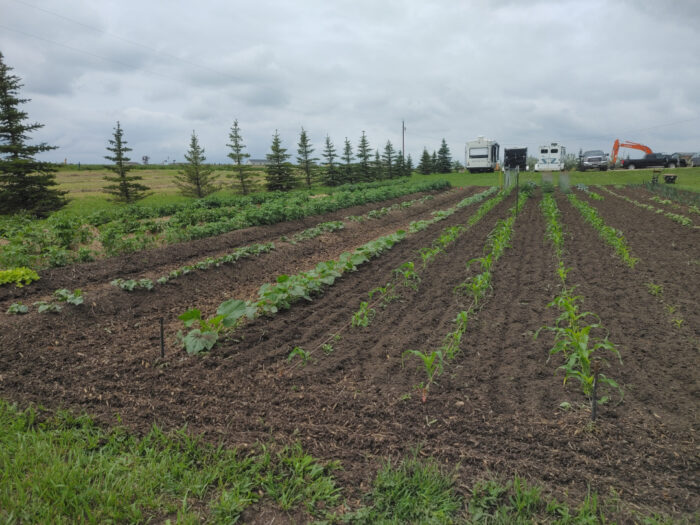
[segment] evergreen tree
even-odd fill
[[[314,150],[311,146],[311,144],[307,134],[302,126],[301,130],[297,153],[298,153],[297,160],[300,168],[304,174],[307,186],[309,189],[311,187],[312,169],[318,159],[311,156]]]
[[[273,191],[277,190],[286,191],[293,189],[295,182],[293,174],[293,165],[287,161],[291,155],[287,154],[287,149],[282,147],[279,135],[276,129],[271,146],[271,152],[266,155],[268,163],[265,168],[266,172],[267,189]]]
[[[338,157],[333,143],[328,135],[326,135],[325,144],[323,152],[324,162],[324,172],[323,176],[325,184],[329,186],[336,186],[341,184],[341,175],[335,160]]]
[[[373,180],[380,180],[384,178],[384,172],[382,162],[380,156],[378,148],[375,152],[375,156],[371,166],[372,170],[372,176]]]
[[[358,179],[361,181],[368,181],[372,180],[371,157],[371,149],[369,146],[368,140],[364,131],[363,130],[358,146],[357,154],[358,164]]]
[[[116,174],[113,176],[105,176],[104,180],[111,183],[104,187],[105,192],[112,195],[115,201],[121,202],[129,204],[141,199],[147,195],[148,187],[136,181],[142,180],[142,176],[132,175],[127,175],[131,168],[129,164],[130,158],[125,154],[133,150],[125,145],[128,143],[123,139],[123,130],[120,126],[120,122],[118,120],[112,139],[109,139],[109,145],[106,149],[112,153],[103,158],[110,161],[114,164],[105,167]]]
[[[388,140],[385,146],[384,151],[382,155],[382,160],[384,172],[386,178],[391,179],[397,176],[395,172],[394,166],[395,158],[395,151],[390,141]]]
[[[46,216],[50,212],[63,207],[67,202],[64,196],[66,192],[56,189],[55,167],[48,163],[35,160],[34,155],[57,148],[43,143],[34,146],[26,144],[28,134],[44,126],[38,123],[26,123],[27,113],[19,110],[18,106],[30,100],[18,98],[18,91],[22,86],[19,77],[9,73],[13,69],[5,64],[2,53],[0,53],[0,214],[9,214],[24,210],[38,216]]]
[[[462,164],[459,160],[454,160],[452,164],[453,171],[458,172],[460,172],[464,170],[464,166]]]
[[[420,173],[424,175],[428,175],[433,172],[431,168],[432,162],[431,157],[427,149],[425,146],[419,163],[417,168]]]
[[[450,152],[449,148],[446,143],[445,139],[443,137],[441,145],[438,151],[436,169],[437,173],[450,173],[452,170],[452,161]]]
[[[407,176],[411,176],[414,168],[412,158],[410,154],[409,154],[406,159],[406,174]]]
[[[396,155],[395,166],[396,177],[402,177],[407,176],[406,170],[406,166],[402,152],[399,150]]]
[[[250,176],[246,167],[243,163],[244,159],[249,158],[250,154],[242,152],[246,145],[243,144],[237,119],[236,118],[229,134],[229,140],[232,141],[226,145],[232,150],[227,156],[232,159],[236,173],[236,175],[229,175],[229,177],[237,177],[244,195],[249,194],[249,189],[248,184]]]
[[[218,189],[214,183],[217,177],[212,175],[213,169],[205,164],[206,157],[204,155],[205,150],[200,145],[195,132],[193,131],[191,136],[190,147],[188,151],[185,155],[186,163],[181,171],[175,177],[175,183],[183,195],[199,198],[204,197],[214,192]]]
[[[349,183],[354,182],[353,167],[352,161],[354,157],[351,144],[348,138],[346,136],[345,140],[343,153],[342,157],[343,161],[343,164],[341,169],[342,173],[341,177],[343,183]]]
[[[437,173],[437,166],[438,164],[436,151],[433,151],[431,158],[430,168],[430,172],[433,173]]]

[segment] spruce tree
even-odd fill
[[[354,182],[353,166],[352,162],[354,157],[351,144],[348,138],[346,136],[344,144],[343,156],[342,154],[343,164],[341,169],[342,173],[341,175],[343,183],[349,183]]]
[[[446,143],[445,139],[443,137],[441,145],[438,151],[437,160],[436,171],[439,173],[450,173],[452,170],[452,161],[450,152],[449,148]]]
[[[180,171],[175,177],[175,183],[183,195],[199,198],[204,197],[218,190],[218,187],[214,184],[217,177],[213,175],[213,169],[205,164],[206,157],[204,156],[205,150],[200,145],[195,132],[193,130],[191,138],[189,150],[185,155],[187,162],[183,167],[183,171]]]
[[[380,180],[384,178],[384,171],[378,148],[375,152],[375,156],[371,166],[372,170],[372,180]]]
[[[282,147],[279,135],[276,129],[271,146],[271,152],[266,155],[268,163],[265,168],[267,185],[268,190],[273,191],[277,190],[286,191],[292,190],[295,184],[292,164],[287,161],[291,155],[287,154],[287,149]]]
[[[38,161],[33,158],[37,154],[57,148],[43,143],[34,146],[26,144],[30,132],[43,128],[42,124],[25,122],[28,113],[19,110],[18,106],[30,100],[18,98],[19,89],[23,86],[19,77],[10,73],[13,69],[5,64],[2,53],[0,53],[0,214],[9,214],[24,210],[38,216],[44,216],[64,206],[67,202],[64,196],[66,192],[54,188],[57,184],[55,177],[56,168],[47,162]]]
[[[411,176],[414,168],[412,158],[410,154],[409,153],[406,159],[406,174],[407,176]]]
[[[389,139],[385,146],[384,151],[382,155],[382,161],[384,170],[384,174],[386,178],[391,179],[397,176],[395,172],[394,166],[395,158],[395,151]]]
[[[396,177],[400,177],[407,176],[405,163],[402,151],[400,150],[396,153],[395,167]]]
[[[358,144],[357,155],[358,164],[357,168],[358,174],[358,179],[361,181],[368,181],[372,180],[371,159],[371,149],[369,146],[368,140],[364,130]]]
[[[229,135],[230,142],[226,145],[232,150],[227,156],[232,159],[234,165],[235,175],[229,175],[229,177],[236,177],[241,186],[242,193],[246,196],[249,192],[248,184],[250,176],[246,167],[243,163],[244,159],[249,158],[250,154],[242,152],[246,145],[243,144],[237,119],[235,119]]]
[[[108,140],[109,144],[106,149],[112,154],[103,157],[114,164],[105,167],[116,174],[113,176],[105,176],[104,180],[110,183],[104,187],[104,191],[112,196],[114,201],[130,204],[147,196],[148,187],[138,182],[142,177],[138,175],[127,175],[132,168],[129,164],[130,158],[125,155],[133,149],[126,146],[127,142],[123,138],[123,130],[120,125],[118,120],[117,125],[114,129],[113,138]]]
[[[302,126],[301,130],[297,153],[298,153],[297,160],[300,168],[304,174],[307,186],[309,189],[311,187],[312,169],[318,159],[311,156],[314,150],[311,146],[311,144],[307,134]]]
[[[325,145],[323,151],[324,163],[323,180],[326,185],[331,186],[336,186],[341,184],[341,176],[336,162],[337,154],[333,143],[327,134],[325,141]]]
[[[427,149],[425,146],[419,163],[417,168],[420,173],[424,175],[428,175],[432,173],[431,166],[432,164],[431,157]]]
[[[437,155],[436,151],[433,151],[431,158],[430,169],[431,169],[430,173],[437,173],[437,164],[438,166],[437,159]]]

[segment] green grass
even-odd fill
[[[639,184],[651,180],[653,170],[618,170],[603,172],[581,172],[575,171],[569,172],[570,185],[581,183],[588,185],[616,185]],[[483,173],[473,174],[467,173],[433,174],[426,176],[415,172],[410,179],[415,180],[423,180],[433,178],[439,178],[447,180],[454,186],[458,187],[473,186],[486,186],[499,185],[499,173]],[[661,173],[673,173],[679,176],[674,187],[694,191],[700,191],[700,167],[696,168],[678,168],[674,170],[665,170]],[[520,177],[520,184],[531,181],[539,185],[542,181],[542,173],[528,172],[521,172]],[[559,173],[555,171],[552,175],[554,184],[559,185]]]
[[[143,437],[135,437],[119,427],[106,431],[87,416],[75,416],[67,412],[50,413],[40,409],[20,410],[0,399],[0,523],[141,523],[152,522],[203,523],[236,523],[247,507],[254,516],[257,506],[270,507],[330,523],[458,523],[493,524],[532,523],[581,524],[635,521],[649,525],[673,522],[659,515],[645,516],[629,510],[616,497],[602,498],[591,492],[576,509],[543,494],[542,489],[517,477],[504,483],[492,477],[476,482],[468,495],[458,485],[457,470],[447,470],[432,459],[420,459],[416,453],[398,463],[386,462],[379,470],[361,508],[349,510],[332,473],[341,467],[336,461],[324,465],[302,450],[298,443],[284,448],[258,444],[249,455],[203,442],[202,438],[189,435],[185,430],[165,432],[155,427]],[[689,523],[681,518],[672,523]]]

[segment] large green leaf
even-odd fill
[[[203,332],[199,329],[193,329],[182,340],[184,346],[188,354],[192,355],[196,355],[204,351],[211,350],[218,340],[218,333],[211,331],[207,331]]]
[[[196,323],[200,323],[201,319],[201,311],[198,309],[191,309],[177,317],[184,322],[185,326],[189,328],[191,326]]]
[[[255,306],[251,305],[244,301],[235,299],[231,299],[222,303],[217,310],[217,314],[223,316],[223,325],[227,327],[235,326],[244,315],[250,319],[254,319],[257,309]]]

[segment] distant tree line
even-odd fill
[[[372,148],[363,130],[355,148],[346,136],[339,152],[330,136],[326,135],[320,157],[315,156],[308,132],[302,127],[297,145],[296,165],[289,161],[292,156],[283,145],[279,133],[275,131],[264,168],[266,189],[271,190],[288,191],[300,185],[311,187],[315,182],[334,187],[343,184],[409,177],[414,169],[411,155],[406,156],[388,140],[383,148]],[[38,216],[45,216],[67,204],[66,192],[56,189],[55,166],[50,163],[35,160],[34,155],[56,148],[45,144],[27,145],[28,133],[41,128],[42,124],[26,122],[27,114],[19,110],[18,106],[29,100],[19,98],[20,80],[5,63],[0,52],[0,214],[16,213],[23,210]],[[106,167],[114,174],[103,177],[107,183],[104,189],[116,202],[133,203],[151,194],[148,187],[140,182],[143,178],[130,172],[134,166],[127,154],[133,150],[128,147],[121,125],[118,121],[108,142],[106,159],[111,163]],[[205,151],[193,130],[187,152],[174,181],[183,195],[202,198],[224,187],[211,165],[206,163]],[[245,162],[248,157],[238,121],[234,120],[227,145],[231,162],[227,176],[245,195],[251,191],[253,169]],[[443,138],[441,148],[431,156],[425,147],[417,168],[420,173],[449,173],[453,168],[449,148]],[[146,165],[151,158],[143,155],[142,160]]]

